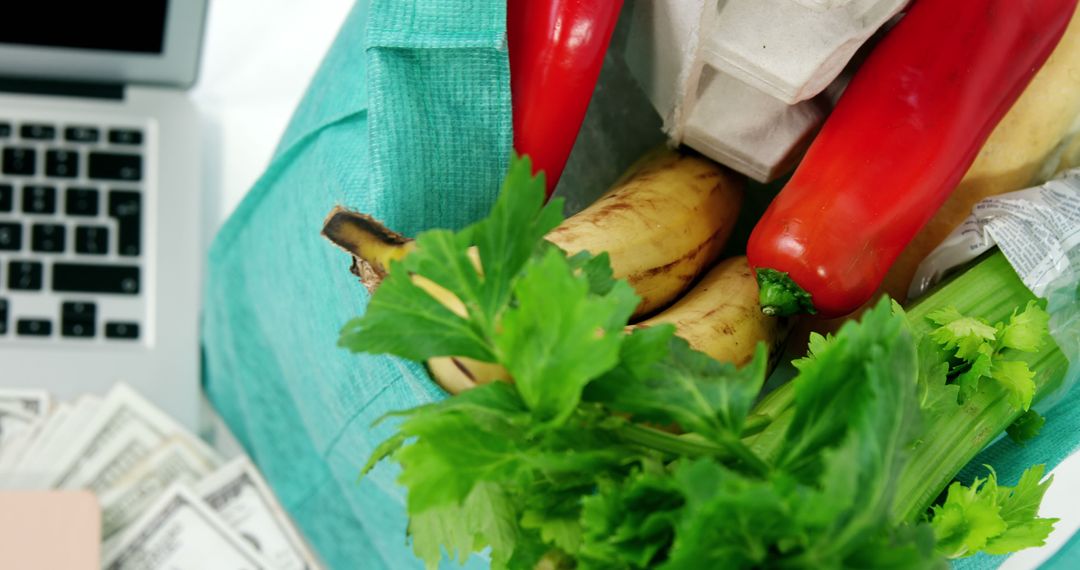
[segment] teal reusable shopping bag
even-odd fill
[[[324,216],[337,204],[370,213],[405,235],[432,227],[460,227],[484,215],[493,200],[510,153],[510,99],[505,43],[505,0],[359,0],[301,102],[268,168],[218,236],[210,254],[204,318],[205,387],[213,403],[255,461],[303,532],[330,568],[421,568],[406,540],[404,498],[393,464],[382,464],[362,480],[358,473],[375,446],[391,433],[389,426],[371,427],[381,414],[446,397],[419,365],[392,358],[353,354],[335,346],[341,325],[364,310],[368,294],[348,271],[349,257],[318,236]],[[589,114],[562,181],[575,183],[569,204],[579,208],[611,182],[628,163],[662,138],[659,122],[642,96],[632,104],[625,97],[636,89],[627,73],[616,72],[626,31],[617,29]],[[1048,469],[1077,448],[1080,395],[1075,391],[1049,414],[1043,436],[1021,449],[1006,441],[991,447],[972,464],[993,463],[1003,481],[1011,483],[1032,462],[1048,462]],[[1080,567],[1080,546],[1070,543],[1047,567]],[[997,567],[1001,559],[984,557],[968,561],[973,567]],[[486,568],[485,558],[474,555],[464,566]]]
[[[387,357],[355,355],[336,347],[337,333],[346,320],[362,313],[368,295],[348,270],[350,257],[329,245],[319,234],[324,217],[337,203],[369,213],[409,235],[430,227],[461,227],[488,211],[510,156],[510,110],[504,0],[359,0],[298,107],[269,167],[218,235],[210,253],[203,332],[205,386],[212,403],[265,474],[286,509],[330,568],[400,569],[422,567],[406,543],[404,501],[393,466],[381,465],[360,481],[359,471],[375,446],[390,433],[389,427],[371,427],[382,414],[445,397],[417,365]],[[467,567],[486,567],[484,560],[474,556]]]

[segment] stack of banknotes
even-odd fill
[[[105,398],[86,394],[70,402],[55,402],[46,391],[0,389],[0,490],[61,489],[85,489],[97,494],[102,511],[102,567],[109,569],[135,568],[146,569],[314,569],[320,566],[253,464],[244,456],[228,461],[126,385],[118,384]]]

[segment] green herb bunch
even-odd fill
[[[443,401],[390,415],[398,431],[375,451],[364,471],[387,458],[401,464],[400,483],[408,489],[409,532],[415,552],[433,568],[446,553],[460,559],[489,548],[492,568],[576,567],[581,568],[929,568],[980,550],[1004,552],[1042,543],[1054,523],[1036,515],[1045,486],[1041,466],[1028,472],[1015,489],[999,486],[994,474],[967,487],[954,483],[944,503],[931,507],[925,497],[938,495],[963,463],[928,490],[921,463],[911,463],[935,436],[935,421],[988,393],[1009,401],[1002,430],[1028,408],[1039,387],[1026,362],[1009,360],[1010,351],[1038,352],[1047,323],[1035,304],[997,328],[957,313],[936,312],[928,333],[918,331],[899,307],[885,300],[830,338],[815,337],[792,382],[760,401],[769,357],[761,346],[752,362],[740,369],[693,350],[667,326],[627,331],[626,325],[639,299],[625,282],[614,280],[606,254],[569,256],[542,238],[563,220],[559,199],[544,205],[544,180],[532,176],[528,159],[514,159],[491,216],[459,232],[436,230],[418,236],[416,251],[394,264],[362,317],[345,325],[340,344],[354,351],[391,354],[420,362],[438,356],[462,356],[503,365],[514,380],[484,385]],[[465,317],[447,308],[414,282],[420,276],[452,292],[466,308]],[[945,446],[964,446],[951,463],[978,452],[960,438]],[[480,270],[468,251],[477,248]]]

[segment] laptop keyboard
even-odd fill
[[[126,343],[139,340],[145,312],[144,283],[143,193],[145,146],[143,127],[136,125],[69,124],[36,119],[0,117],[0,344],[23,341]]]

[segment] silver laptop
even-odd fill
[[[141,0],[137,2],[72,2],[64,0],[37,0],[6,9],[0,32],[0,372],[0,386],[45,387],[63,399],[89,392],[105,393],[117,380],[129,383],[188,426],[196,426],[198,405],[198,321],[201,251],[199,232],[201,181],[199,165],[199,119],[185,91],[196,78],[206,10],[206,0]]]

